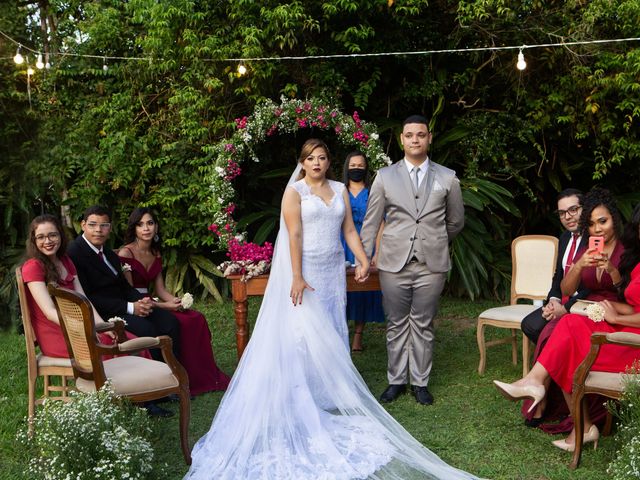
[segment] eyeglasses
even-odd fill
[[[90,230],[106,230],[110,228],[111,227],[111,223],[103,223],[89,222],[85,224]]]
[[[582,205],[574,205],[565,210],[561,210],[559,209],[558,208],[557,213],[560,218],[562,218],[568,215],[572,217],[576,215],[582,209]]]
[[[35,236],[35,241],[40,243],[45,241],[46,240],[54,242],[60,239],[60,234],[57,232],[53,232],[46,234],[42,234]]]

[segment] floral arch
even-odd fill
[[[373,172],[391,163],[389,157],[384,153],[375,125],[361,120],[357,112],[350,115],[344,114],[336,106],[317,98],[307,100],[289,99],[283,96],[278,104],[269,99],[262,101],[256,106],[253,115],[235,119],[236,130],[231,137],[207,148],[207,150],[215,160],[206,173],[205,180],[210,186],[212,194],[207,210],[211,213],[212,222],[209,228],[217,237],[217,244],[222,248],[236,248],[244,239],[244,235],[237,231],[237,224],[233,217],[235,209],[235,191],[232,181],[242,173],[242,164],[248,157],[255,162],[259,161],[254,152],[255,147],[277,133],[293,133],[299,130],[312,127],[335,133],[340,143],[344,146],[363,151],[369,162],[369,167]]]

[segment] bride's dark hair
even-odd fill
[[[314,138],[310,138],[302,146],[300,155],[298,159],[298,163],[302,164],[307,157],[317,148],[323,148],[325,151],[330,163],[332,159],[330,151],[326,143],[322,140]],[[326,173],[326,178],[333,179],[333,174],[331,168],[329,168]],[[305,174],[305,170],[301,169],[298,175],[297,180],[304,178]]]

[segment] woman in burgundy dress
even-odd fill
[[[578,250],[574,258],[574,263],[563,279],[561,285],[563,296],[570,296],[577,290],[580,284],[589,291],[586,300],[597,301],[609,300],[614,301],[618,299],[618,290],[615,285],[619,283],[621,279],[618,267],[624,248],[619,239],[622,228],[622,220],[616,204],[608,191],[600,188],[594,188],[585,196],[583,208],[579,221],[579,228],[583,235],[604,237],[603,261],[597,251],[591,251],[586,248]],[[528,426],[538,426],[549,433],[569,432],[574,426],[559,389],[549,380],[545,386],[547,395],[534,411],[529,412],[530,402],[524,402],[522,411]],[[538,359],[551,335],[563,317],[549,321],[541,333],[534,354],[534,361]],[[598,422],[604,418],[606,413],[602,400],[595,396],[590,396],[589,401],[593,420]],[[541,423],[563,419],[559,424]]]
[[[604,300],[598,303],[604,308],[604,321],[594,321],[587,317],[573,314],[563,316],[552,334],[534,366],[527,376],[511,384],[493,381],[504,396],[512,400],[530,398],[534,401],[532,407],[543,399],[546,393],[545,384],[549,377],[562,389],[568,407],[572,404],[572,382],[575,371],[589,351],[591,334],[595,332],[628,332],[640,334],[640,204],[632,214],[631,222],[626,226],[622,241],[624,249],[618,269],[613,276],[615,281],[619,278],[620,290],[625,301]],[[615,372],[623,372],[640,358],[640,349],[614,345],[603,345],[592,370],[596,371]],[[584,423],[585,427],[584,442],[597,441],[600,433],[586,409]],[[573,451],[575,447],[575,432],[573,429],[567,438],[553,442],[558,448]],[[599,265],[599,268],[607,270],[607,262],[594,259],[593,263]]]
[[[188,373],[191,394],[196,395],[211,391],[226,390],[230,378],[217,367],[212,350],[211,335],[206,319],[201,313],[195,310],[182,308],[181,299],[168,292],[163,281],[158,224],[151,210],[145,207],[135,209],[130,215],[125,236],[125,245],[118,251],[127,278],[133,287],[146,294],[152,288],[154,296],[158,297],[157,306],[171,311],[179,319],[181,332],[180,361]]]
[[[74,264],[66,253],[67,240],[59,220],[53,215],[45,214],[34,218],[30,225],[26,248],[26,259],[21,269],[23,281],[26,285],[26,300],[31,316],[32,325],[36,339],[42,353],[46,356],[68,359],[69,355],[55,306],[47,289],[47,283],[54,283],[61,287],[85,294],[78,279]],[[100,341],[106,344],[113,344],[113,335],[104,333],[99,335]],[[94,320],[103,321],[94,308]],[[127,332],[127,339],[137,338],[132,334]],[[141,355],[150,358],[149,352],[145,350]],[[111,358],[105,355],[104,359]]]

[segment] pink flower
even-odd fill
[[[336,133],[337,134],[341,133],[342,129],[340,126],[336,126],[334,129]]]
[[[280,109],[276,109],[274,112],[274,113],[276,117],[280,117],[282,115],[283,111]]]
[[[234,203],[230,203],[224,210],[227,215],[232,215],[235,210],[236,206]]]
[[[330,115],[332,118],[336,118],[338,114],[338,112],[336,112],[335,110],[331,112]]]
[[[308,112],[311,111],[312,107],[310,103],[309,104],[308,102],[304,104],[304,110]]]
[[[228,152],[235,152],[236,150],[235,146],[232,144],[228,143],[224,145],[224,150]]]
[[[228,162],[227,166],[225,170],[225,177],[224,175],[225,180],[230,181],[237,177],[237,176],[241,174],[241,169],[237,163],[231,159],[229,159]]]
[[[241,261],[258,263],[258,262],[263,261],[270,262],[273,255],[273,246],[271,243],[267,242],[262,246],[249,242],[239,242],[236,238],[232,238],[229,242],[227,255],[233,262],[241,262]]]
[[[299,126],[299,127],[303,128],[307,127],[307,123],[305,119],[299,118],[296,119],[296,120]]]
[[[242,129],[246,128],[247,124],[247,120],[248,120],[246,116],[243,116],[243,117],[235,119],[236,126],[238,129]]]
[[[302,113],[302,109],[300,107],[296,107],[295,112],[298,114]]]

